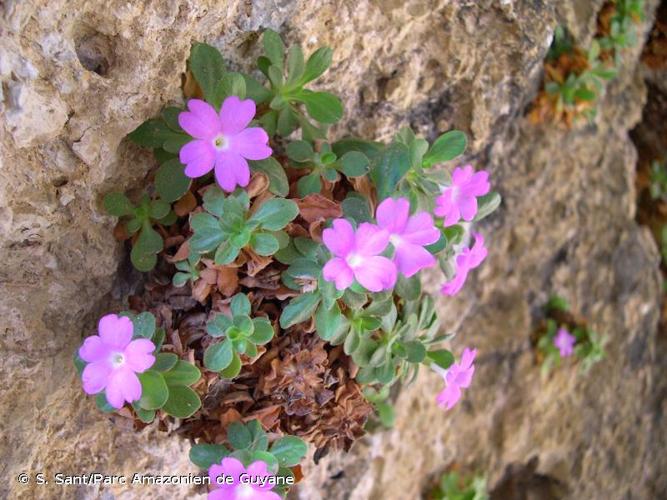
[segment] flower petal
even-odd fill
[[[216,180],[222,189],[228,192],[233,192],[237,185],[244,186],[248,184],[250,173],[247,161],[236,153],[228,152],[218,153],[215,166],[215,176]],[[240,183],[243,179],[246,183]]]
[[[222,123],[222,132],[227,135],[234,135],[239,133],[248,125],[255,115],[256,111],[256,107],[255,102],[251,99],[240,100],[236,95],[225,98],[220,111],[219,116]]]
[[[389,242],[389,233],[386,231],[373,224],[367,223],[362,223],[357,229],[355,236],[355,250],[359,255],[366,256],[375,256],[383,252],[386,248]]]
[[[186,165],[185,171],[185,175],[191,178],[196,178],[205,175],[213,169],[215,162],[215,149],[209,140],[194,140],[184,145],[179,152],[179,159],[182,164]]]
[[[107,400],[111,406],[117,409],[121,408],[125,402],[131,403],[140,399],[142,392],[141,384],[136,374],[127,367],[123,367],[113,371],[109,379],[106,389],[106,396]]]
[[[453,188],[446,188],[441,195],[436,198],[436,206],[434,210],[434,214],[439,217],[444,217],[444,226],[447,227],[454,225],[460,220],[460,214],[458,206],[453,197],[454,192]]]
[[[135,372],[143,372],[151,367],[155,362],[155,356],[151,354],[155,349],[155,345],[150,339],[135,339],[125,349],[123,354],[128,367]]]
[[[486,194],[490,191],[489,174],[487,171],[482,170],[476,173],[475,173],[462,191],[467,195],[478,196],[482,196]]]
[[[103,360],[90,363],[86,365],[82,373],[82,383],[84,391],[88,394],[96,394],[102,391],[107,385],[112,369],[107,360]]]
[[[219,474],[223,473],[228,476],[232,477],[235,485],[240,484],[240,475],[246,472],[246,470],[242,463],[238,459],[231,457],[226,457],[222,459],[221,466],[221,471]]]
[[[467,369],[471,367],[473,363],[477,353],[477,349],[464,348],[461,358],[460,365],[462,369]]]
[[[464,220],[469,222],[474,218],[477,212],[477,199],[473,196],[461,196],[458,201],[458,208],[463,219]]]
[[[408,243],[403,243],[396,248],[394,258],[398,271],[407,277],[411,277],[419,271],[437,264],[437,258],[421,246]]]
[[[230,137],[230,149],[244,157],[251,160],[259,160],[267,158],[272,155],[272,150],[268,145],[269,138],[267,133],[262,128],[256,127],[244,129],[236,135]]]
[[[354,275],[356,279],[363,287],[372,292],[379,292],[383,290],[391,289],[395,284],[397,276],[397,270],[395,265],[390,259],[380,256],[369,257],[364,258],[362,263],[358,267],[354,269]]]
[[[350,222],[344,219],[337,219],[333,221],[332,228],[324,229],[322,237],[325,245],[334,255],[341,257],[345,257],[354,249],[354,230]]]
[[[127,317],[123,317],[112,314],[104,315],[99,321],[98,326],[98,331],[102,341],[110,348],[122,351],[131,341],[133,334],[133,325],[131,320]]]
[[[458,386],[454,385],[447,385],[438,395],[436,399],[438,405],[443,408],[447,410],[451,409],[459,400],[461,396],[461,392]]]
[[[470,250],[468,261],[469,268],[475,268],[479,266],[486,258],[488,253],[487,249],[484,244],[484,237],[479,233],[473,233],[473,237],[475,238],[475,242],[473,246]]]
[[[426,212],[419,212],[408,219],[402,238],[403,239],[411,243],[419,245],[429,245],[435,243],[440,239],[441,233],[434,224],[432,216]]]
[[[89,363],[109,358],[110,350],[108,347],[99,336],[95,335],[86,338],[79,350],[79,356],[85,361]]]
[[[215,110],[211,105],[204,101],[197,99],[190,99],[187,105],[190,112],[181,112],[178,117],[179,125],[190,135],[199,139],[211,139],[221,132],[221,125]]]
[[[468,268],[464,266],[457,269],[456,275],[453,279],[442,285],[441,289],[441,293],[444,295],[451,296],[456,295],[462,288],[467,278],[468,272]]]
[[[326,263],[323,269],[323,278],[328,281],[334,281],[338,290],[343,290],[349,287],[354,280],[353,272],[343,258],[334,257]]]
[[[387,197],[376,209],[376,219],[379,227],[388,231],[393,234],[402,234],[406,226],[409,217],[410,205],[408,200],[404,198],[400,198],[396,200]]]
[[[455,380],[455,384],[462,388],[468,388],[471,382],[475,371],[475,367],[471,366],[470,368],[464,369],[459,372]]]
[[[259,460],[250,464],[247,468],[247,472],[251,477],[264,478],[273,477],[273,474],[268,471],[267,464],[263,461]],[[253,484],[252,487],[257,491],[267,491],[272,490],[274,485],[267,481],[264,485],[258,484]]]
[[[452,185],[461,186],[465,184],[472,178],[474,171],[472,165],[466,165],[463,167],[459,167],[455,168],[452,174]]]

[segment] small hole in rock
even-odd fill
[[[83,35],[75,41],[75,48],[77,56],[81,64],[84,68],[97,74],[103,77],[107,76],[113,63],[113,44],[111,38],[98,32]]]
[[[68,179],[65,177],[58,177],[52,181],[52,185],[57,188],[64,186],[68,183]]]

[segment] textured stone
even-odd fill
[[[458,333],[453,346],[474,345],[480,349],[479,374],[457,410],[443,414],[432,401],[442,382],[427,372],[397,397],[397,427],[365,438],[346,456],[329,456],[319,465],[308,464],[300,498],[415,498],[446,467],[454,463],[487,472],[499,499],[521,492],[535,498],[656,498],[666,494],[664,444],[664,348],[657,340],[660,288],[657,251],[647,232],[634,224],[634,149],[626,133],[639,119],[645,91],[636,65],[640,47],[627,52],[620,78],[610,85],[595,124],[567,132],[529,125],[521,116],[540,85],[542,62],[556,23],[563,22],[586,44],[594,32],[596,12],[603,1],[381,0],[308,2],[304,0],[158,1],[9,0],[0,5],[2,109],[0,189],[0,310],[3,320],[0,408],[0,451],[2,455],[0,496],[10,498],[193,498],[197,490],[184,487],[116,486],[99,491],[92,488],[21,485],[12,479],[20,472],[188,473],[187,443],[152,430],[137,434],[113,427],[82,394],[70,363],[74,350],[102,312],[117,309],[133,281],[111,232],[113,221],[100,210],[101,194],[140,186],[152,159],[124,140],[125,135],[167,103],[180,100],[180,79],[192,40],[205,41],[220,47],[232,66],[247,69],[260,51],[257,42],[261,29],[271,26],[310,51],[326,43],[335,49],[334,64],[320,85],[342,95],[347,115],[333,131],[338,137],[350,133],[386,140],[398,126],[409,124],[430,138],[453,126],[467,131],[471,139],[470,160],[489,169],[505,200],[500,212],[481,227],[490,241],[490,256],[459,298],[440,302],[445,328]],[[564,368],[540,380],[528,339],[550,292],[562,293],[609,340],[608,358],[584,377]]]

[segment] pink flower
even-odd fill
[[[397,270],[395,264],[389,259],[380,255],[387,247],[389,240],[389,233],[370,223],[362,223],[355,232],[350,222],[344,219],[335,219],[332,228],[328,228],[323,231],[323,240],[326,246],[334,256],[325,265],[323,269],[323,278],[328,281],[334,281],[338,290],[342,290],[350,286],[355,279],[369,291],[374,292],[390,289],[394,286],[397,276]]]
[[[246,469],[238,459],[230,457],[222,458],[221,464],[214,464],[209,469],[209,476],[211,483],[217,488],[208,493],[208,500],[280,500],[280,495],[272,491],[273,485],[268,479],[274,476],[267,469],[267,464],[262,461],[256,461],[250,464]]]
[[[455,363],[445,372],[443,376],[446,386],[438,395],[436,400],[439,406],[447,410],[451,409],[459,400],[461,396],[461,388],[469,388],[475,369],[473,363],[477,353],[476,349],[465,348],[462,354],[460,363]]]
[[[572,335],[564,328],[560,328],[557,333],[553,341],[554,345],[559,349],[560,355],[562,357],[567,357],[573,354],[573,347],[577,339]]]
[[[441,195],[436,200],[436,206],[434,212],[436,216],[444,217],[444,227],[455,225],[461,218],[466,221],[472,221],[477,212],[477,201],[476,197],[485,195],[489,192],[490,186],[488,179],[489,173],[483,170],[475,173],[471,165],[467,165],[462,168],[458,167],[454,169],[452,176],[452,184],[443,190]]]
[[[435,226],[431,215],[426,212],[420,212],[412,216],[409,215],[410,209],[409,201],[404,198],[395,199],[387,198],[377,207],[376,216],[378,226],[389,233],[389,240],[395,249],[394,260],[399,271],[408,278],[422,269],[429,267],[435,264],[438,260],[423,246],[432,244],[438,241],[440,237],[440,232]]]
[[[106,389],[106,399],[111,406],[117,409],[121,408],[125,402],[131,402],[139,400],[142,394],[142,387],[136,373],[142,373],[151,367],[155,361],[155,357],[151,354],[155,349],[153,342],[147,339],[140,339],[132,340],[133,332],[133,323],[128,317],[120,317],[114,314],[109,314],[101,318],[98,325],[99,335],[87,337],[79,350],[79,356],[88,363],[85,367],[82,374],[83,389],[88,394],[96,394]]]
[[[458,293],[464,285],[470,270],[478,267],[487,255],[487,250],[484,244],[484,239],[482,235],[478,233],[473,233],[475,240],[473,247],[464,249],[456,258],[456,274],[454,278],[442,286],[441,291],[442,294],[452,296]]]
[[[195,139],[181,147],[179,156],[181,163],[186,164],[185,175],[192,178],[203,176],[215,168],[215,179],[225,191],[231,192],[238,186],[245,187],[249,182],[250,172],[247,160],[261,160],[270,156],[272,151],[268,144],[268,134],[260,127],[246,128],[255,115],[256,109],[254,101],[250,99],[242,100],[235,96],[231,96],[225,99],[218,114],[214,107],[202,100],[192,99],[188,101],[189,112],[181,112],[178,117],[179,125]]]

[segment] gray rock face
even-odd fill
[[[332,132],[386,140],[398,126],[408,124],[429,137],[454,126],[470,133],[470,161],[488,170],[505,201],[500,211],[480,227],[489,240],[490,256],[457,299],[441,300],[440,313],[447,330],[456,331],[455,352],[470,344],[480,350],[476,379],[459,408],[444,414],[433,402],[441,383],[436,375],[426,373],[398,396],[396,428],[364,438],[348,456],[333,456],[306,468],[307,477],[296,494],[303,498],[417,498],[433,478],[452,462],[487,472],[497,498],[657,498],[667,493],[664,413],[664,343],[657,335],[660,298],[659,255],[648,233],[634,223],[634,148],[626,133],[639,121],[645,92],[637,62],[641,47],[626,51],[621,76],[609,86],[595,123],[569,132],[529,125],[522,114],[539,87],[543,60],[556,24],[563,21],[584,44],[590,40],[602,0],[415,0],[309,1],[302,0],[156,1],[7,0],[0,6],[1,154],[0,187],[0,312],[3,322],[0,403],[2,498],[192,498],[203,491],[183,486],[118,485],[98,488],[17,483],[18,473],[195,473],[187,458],[188,443],[151,430],[138,434],[113,426],[83,395],[71,365],[72,353],[103,312],[118,308],[129,283],[122,252],[111,236],[112,219],[104,215],[100,203],[103,193],[140,186],[152,159],[123,140],[126,134],[169,102],[180,100],[180,78],[192,41],[206,41],[220,47],[231,65],[247,69],[258,53],[257,39],[262,28],[272,27],[311,51],[324,44],[335,48],[334,63],[322,85],[343,97],[347,116]],[[541,380],[528,341],[547,296],[554,291],[564,296],[609,340],[607,358],[584,377],[572,369],[561,369]],[[650,14],[641,29],[644,34],[653,21]]]

